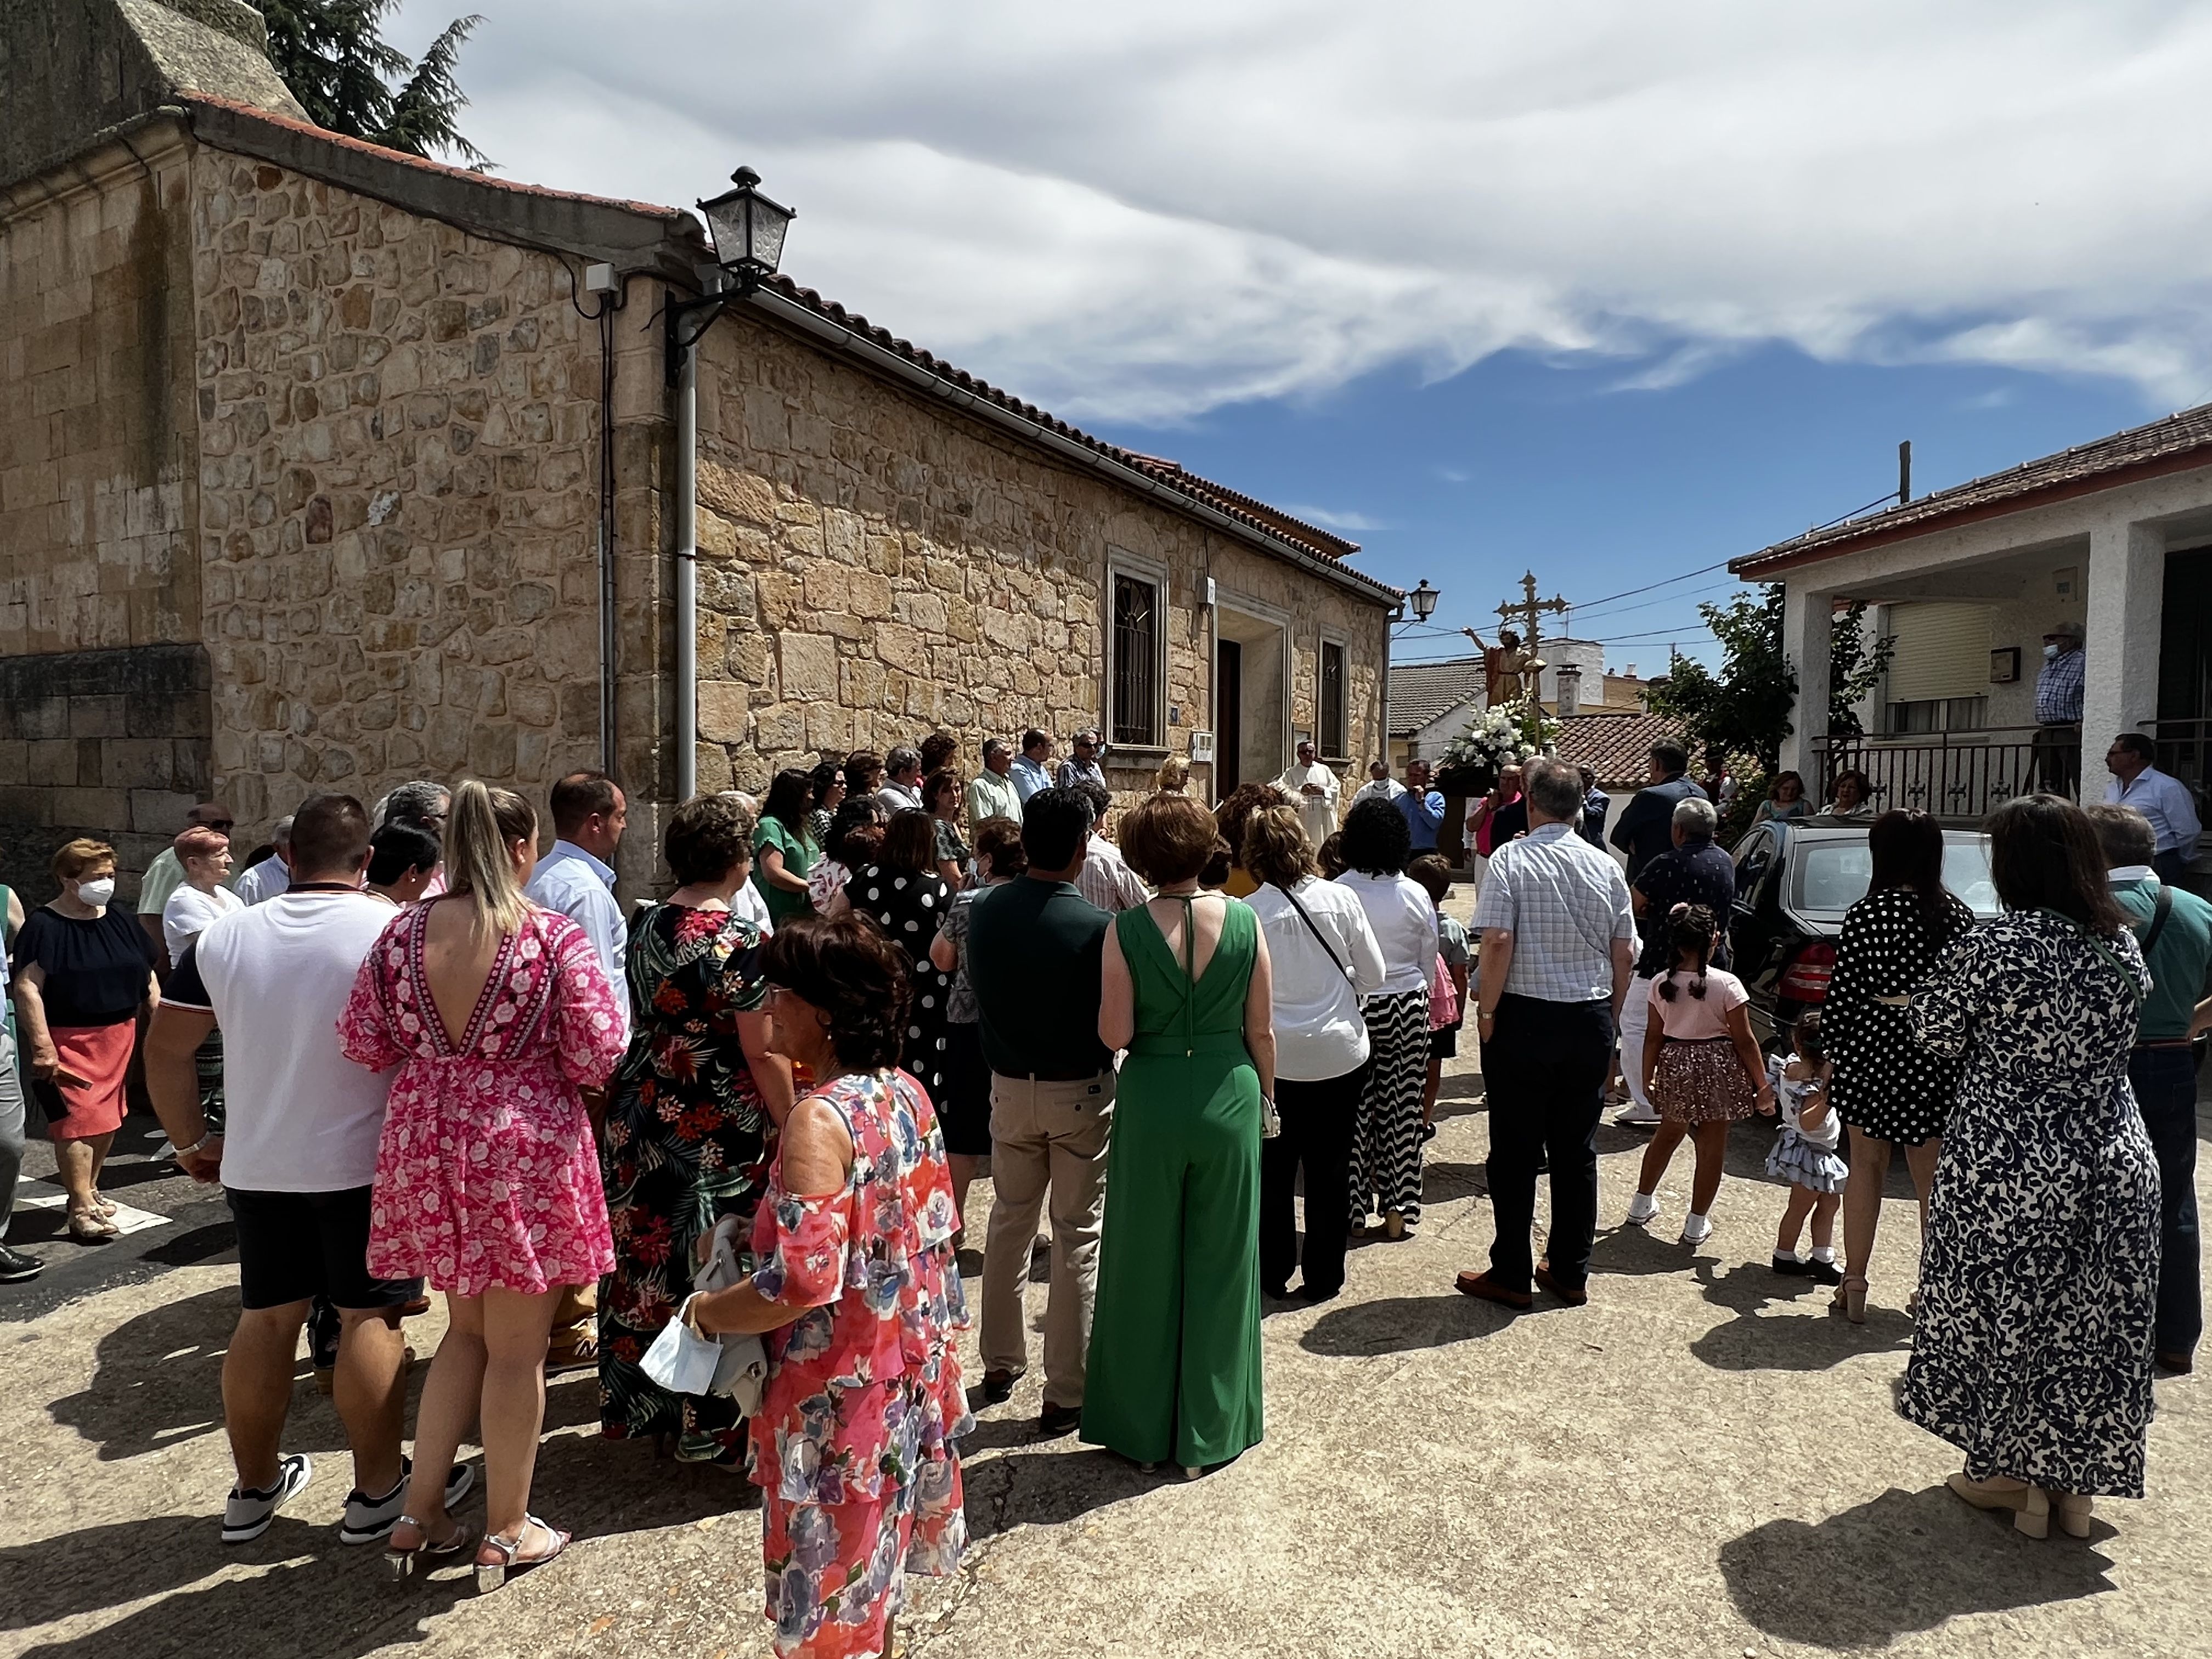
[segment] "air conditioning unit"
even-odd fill
[[[1193,730],[1190,735],[1190,758],[1194,763],[1212,763],[1215,758],[1214,732],[1206,730]]]

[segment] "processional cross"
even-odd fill
[[[1564,614],[1571,607],[1559,595],[1547,600],[1539,599],[1534,572],[1527,572],[1521,581],[1524,597],[1520,604],[1502,603],[1496,609],[1501,619],[1498,646],[1490,647],[1472,627],[1463,630],[1482,652],[1486,668],[1486,704],[1492,708],[1519,702],[1527,695],[1540,717],[1540,662],[1537,649],[1540,636],[1540,617],[1544,613]],[[1512,626],[1517,620],[1522,626],[1519,631]],[[1522,682],[1524,673],[1529,677],[1525,688]]]

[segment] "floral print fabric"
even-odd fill
[[[925,1091],[905,1072],[839,1076],[815,1093],[843,1120],[855,1148],[851,1177],[836,1194],[795,1195],[784,1189],[779,1156],[754,1224],[755,1288],[767,1299],[807,1311],[765,1339],[770,1362],[761,1413],[751,1426],[751,1477],[765,1491],[765,1604],[779,1653],[829,1656],[878,1653],[886,1621],[902,1609],[906,1571],[939,1575],[954,1571],[966,1541],[957,1437],[970,1426],[954,1341],[967,1316],[950,1241],[958,1224],[941,1136]]]
[[[672,1395],[652,1382],[640,1368],[642,1356],[692,1289],[696,1242],[727,1216],[740,1218],[746,1239],[766,1177],[770,1123],[738,1034],[738,1017],[761,1008],[766,990],[759,969],[760,933],[753,922],[731,913],[663,904],[651,910],[635,932],[627,957],[627,975],[639,1018],[611,1091],[601,1158],[617,1262],[600,1293],[600,1419],[609,1438],[678,1434],[678,1457],[692,1461],[740,1456],[744,1437],[734,1403],[724,1397]]]
[[[1927,1219],[1919,1314],[1900,1401],[1903,1415],[1963,1449],[1972,1477],[2012,1476],[2067,1493],[2141,1497],[2153,1395],[2153,1316],[2160,1261],[2160,1175],[2126,1075],[2138,999],[2123,975],[2148,982],[2136,940],[2129,932],[2095,944],[2063,916],[2017,911],[1977,928],[1948,947],[1929,980],[1911,993],[1911,1030],[1938,1055],[1963,1058],[1964,1077],[1941,1153]]]
[[[503,939],[459,1044],[453,1043],[430,997],[422,945],[435,901],[402,914],[388,926],[362,963],[337,1031],[347,1057],[375,1071],[399,1066],[390,1094],[373,1188],[368,1266],[378,1279],[426,1277],[436,1290],[471,1297],[495,1286],[535,1295],[556,1285],[591,1284],[613,1265],[605,1206],[580,1089],[600,1086],[623,1051],[618,1006],[587,935],[568,918],[530,906],[518,930]]]

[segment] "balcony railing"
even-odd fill
[[[1820,776],[1808,780],[1808,793],[1818,787],[1825,802],[1838,773],[1855,769],[1866,776],[1876,809],[1918,808],[1942,819],[1978,820],[2004,800],[2042,789],[2078,799],[2081,761],[2079,726],[1996,727],[1892,738],[1864,736],[1815,738],[1812,744]],[[2197,753],[2202,756],[2206,738],[2199,734]]]

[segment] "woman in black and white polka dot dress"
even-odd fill
[[[951,977],[934,968],[928,953],[942,918],[950,908],[953,891],[935,870],[936,823],[928,812],[912,808],[895,814],[885,833],[878,862],[861,868],[848,879],[844,890],[848,907],[875,920],[900,948],[908,965],[913,993],[902,1065],[927,1088],[933,1105],[942,1110],[947,1079],[946,1018]]]
[[[1884,813],[1870,829],[1871,877],[1869,894],[1847,911],[1822,1021],[1826,1048],[1834,1066],[1830,1100],[1850,1131],[1850,1168],[1844,1206],[1847,1273],[1834,1304],[1855,1321],[1863,1320],[1881,1196],[1895,1147],[1903,1146],[1924,1212],[1944,1133],[1960,1085],[1960,1062],[1955,1055],[1940,1055],[1918,1042],[1907,1019],[1906,994],[1927,977],[1945,945],[1973,925],[1972,913],[1942,885],[1943,838],[1940,826],[1925,812],[1899,810]]]

